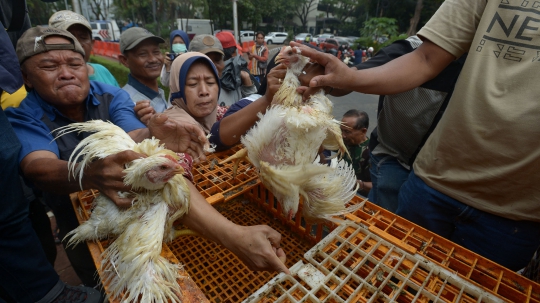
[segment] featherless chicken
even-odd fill
[[[80,142],[69,159],[69,169],[74,177],[78,176],[81,183],[86,165],[96,159],[101,159],[125,150],[132,150],[147,156],[126,164],[124,183],[132,187],[134,192],[120,194],[132,198],[132,207],[125,209],[121,209],[105,195],[99,195],[95,200],[90,218],[68,234],[70,245],[75,245],[86,240],[97,240],[115,236],[115,241],[105,249],[101,266],[103,283],[108,286],[111,298],[123,302],[181,302],[181,292],[177,283],[179,266],[170,263],[160,255],[163,241],[172,241],[176,235],[172,223],[189,211],[189,190],[182,174],[184,170],[178,162],[179,156],[175,153],[166,149],[154,138],[145,140],[137,144],[120,128],[111,123],[95,120],[83,123],[74,123],[60,129],[58,136],[71,132],[95,132]]]
[[[335,120],[331,114],[333,108],[332,103],[325,95],[323,90],[312,96],[306,103],[302,103],[302,96],[295,91],[300,84],[298,77],[309,60],[300,54],[299,48],[293,48],[289,46],[282,49],[275,61],[287,66],[287,73],[280,88],[275,95],[271,106],[264,115],[259,114],[260,121],[241,139],[245,148],[221,163],[233,160],[237,161],[246,156],[258,170],[261,181],[279,200],[284,214],[290,219],[298,212],[300,194],[304,199],[303,215],[308,220],[327,219],[332,216],[354,211],[354,207],[345,208],[346,203],[355,195],[357,187],[353,168],[342,160],[332,159],[332,165],[328,166],[318,163],[318,151],[320,146],[337,151],[340,159],[347,151],[341,136],[340,122]]]

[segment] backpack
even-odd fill
[[[222,72],[222,76],[220,80],[222,87],[229,91],[235,90],[242,85],[241,74],[242,70],[247,72],[250,76],[252,82],[256,87],[258,91],[260,84],[249,71],[247,67],[247,63],[242,56],[237,56],[225,61],[225,66]]]

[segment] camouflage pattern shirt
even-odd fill
[[[351,163],[354,169],[357,180],[361,180],[365,182],[371,182],[371,179],[369,170],[370,166],[369,151],[368,147],[369,145],[369,137],[367,140],[357,145],[351,146],[347,146],[350,157],[346,155],[344,159],[346,162]]]

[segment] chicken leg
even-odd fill
[[[245,147],[237,152],[233,155],[222,161],[217,164],[222,165],[231,161],[233,161],[233,180],[236,176],[238,167],[241,160],[246,158],[248,153],[248,151]]]

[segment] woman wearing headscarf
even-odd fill
[[[174,60],[171,67],[170,87],[172,107],[164,112],[173,120],[190,120],[200,125],[206,133],[211,135],[209,139],[210,143],[215,145],[216,150],[224,150],[238,143],[240,139],[258,120],[257,113],[266,111],[280,85],[278,79],[284,79],[286,69],[276,69],[268,80],[268,88],[264,96],[257,95],[250,98],[244,98],[234,104],[228,109],[218,106],[218,102],[220,90],[220,83],[217,70],[209,57],[201,53],[195,52],[189,52]]]
[[[170,33],[170,40],[169,38],[170,45],[170,52],[165,53],[164,65],[161,72],[160,79],[161,84],[168,87],[169,86],[170,68],[173,60],[181,54],[186,53],[189,47],[189,38],[188,34],[181,30],[175,30]]]
[[[285,77],[286,69],[283,65],[270,64],[264,84],[259,91],[262,95],[254,94],[235,103],[227,111],[225,107],[219,107],[218,102],[220,91],[220,84],[217,70],[210,58],[200,52],[188,52],[174,60],[171,67],[170,85],[171,101],[172,107],[163,112],[173,121],[190,121],[194,124],[199,124],[206,134],[210,134],[209,142],[214,145],[217,151],[228,149],[238,143],[243,135],[258,121],[257,113],[264,114],[271,103],[274,95],[282,84],[278,81]],[[302,85],[307,85],[313,76],[323,73],[323,67],[317,64],[310,63],[305,67],[306,74],[302,74],[299,78]],[[137,113],[141,121],[146,124],[155,112],[149,104],[147,108]]]

